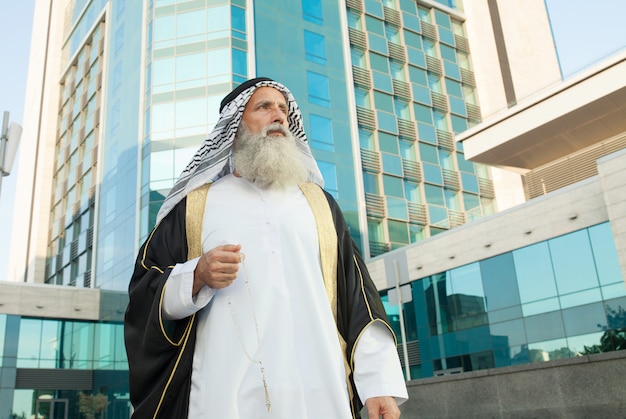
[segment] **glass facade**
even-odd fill
[[[480,121],[480,110],[476,102],[474,75],[470,65],[468,44],[461,19],[441,9],[419,5],[410,0],[347,1],[348,22],[357,117],[360,132],[362,170],[365,187],[370,255],[374,256],[418,241],[495,211],[493,185],[487,168],[465,160],[462,145],[454,142],[453,135]],[[440,2],[453,9],[457,8],[456,2]]]
[[[0,370],[3,378],[0,393],[2,404],[1,417],[22,418],[30,417],[61,418],[91,417],[125,419],[130,417],[130,405],[128,393],[127,360],[123,342],[123,324],[82,321],[59,320],[0,315]],[[15,384],[9,382],[9,377],[13,377]]]
[[[342,209],[352,236],[358,243],[362,243],[359,225],[359,202],[357,198],[355,160],[350,120],[349,91],[346,85],[346,64],[344,58],[345,45],[343,38],[342,11],[338,2],[310,0],[277,3],[271,0],[254,1],[256,75],[271,77],[284,83],[293,93],[303,114],[305,128],[310,145],[325,180],[325,189],[334,196]]]
[[[143,119],[140,195],[140,206],[139,241],[143,241],[154,225],[159,208],[176,180],[217,120],[220,100],[233,86],[248,79],[248,32],[245,0],[197,1],[151,0],[148,5],[146,59],[144,70],[145,78],[144,102],[142,111]]]
[[[618,349],[606,343],[606,337],[617,331],[626,329],[626,292],[609,223],[604,223],[542,242],[411,282],[411,301],[403,304],[403,315],[411,379],[573,357],[581,354]],[[389,305],[389,290],[381,292],[388,313],[400,342],[402,336],[397,305]]]

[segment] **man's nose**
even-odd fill
[[[278,107],[273,107],[272,123],[278,123],[282,125],[285,125],[287,121],[286,115],[285,114],[282,110],[282,109]]]

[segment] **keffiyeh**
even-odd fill
[[[313,182],[323,187],[323,178],[309,147],[305,134],[301,112],[291,92],[282,84],[267,78],[257,78],[245,82],[224,98],[220,106],[220,117],[214,128],[180,176],[161,207],[157,216],[157,224],[188,194],[195,189],[207,183],[213,182],[233,171],[231,153],[232,145],[246,105],[255,90],[260,87],[272,87],[283,93],[286,97],[288,104],[288,127],[294,136],[299,149],[303,155],[303,161],[309,174],[308,182]]]

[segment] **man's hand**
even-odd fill
[[[229,286],[236,278],[242,256],[240,252],[241,245],[226,244],[226,245],[218,246],[204,254],[200,258],[194,272],[194,281],[192,295],[195,296],[205,284],[214,289],[220,289]]]
[[[367,399],[365,404],[368,412],[369,419],[378,419],[382,417],[384,419],[398,419],[400,416],[400,411],[397,404],[396,399],[390,396],[384,396],[382,397],[374,397]]]

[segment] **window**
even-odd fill
[[[379,194],[379,190],[378,179],[377,175],[367,172],[363,171],[363,177],[364,189],[365,193],[370,193],[378,195]]]
[[[246,52],[235,48],[234,47],[232,51],[233,67],[233,74],[241,76],[247,76],[247,56]]]
[[[322,4],[322,0],[302,0],[303,18],[308,21],[318,24],[323,24]]]
[[[348,25],[351,29],[352,28],[359,30],[362,30],[362,23],[361,16],[350,10],[349,10],[347,14]]]
[[[364,108],[369,109],[371,108],[370,97],[369,91],[363,89],[355,86],[355,100],[356,106]]]
[[[326,107],[330,107],[329,81],[327,76],[309,71],[307,72],[308,98],[310,103]]]
[[[375,146],[373,133],[371,131],[360,128],[359,131],[360,148],[368,150],[375,150]]]
[[[366,64],[365,61],[365,56],[363,51],[353,48],[351,48],[351,62],[353,66],[364,68]]]
[[[366,27],[368,32],[376,34],[381,36],[385,36],[384,29],[384,25],[382,21],[376,18],[369,15],[365,16]]]
[[[314,148],[327,151],[334,151],[334,141],[333,136],[332,121],[331,119],[313,114],[310,115],[311,129],[310,131],[311,135],[311,144]]]
[[[371,52],[370,53],[369,57],[370,59],[370,65],[372,69],[383,73],[388,74],[389,72],[389,65],[388,58],[384,56]]]
[[[401,198],[405,198],[404,192],[404,188],[403,179],[397,177],[386,175],[382,175],[383,181],[384,192],[385,196],[391,196]]]
[[[232,29],[244,33],[246,32],[246,21],[245,10],[239,7],[235,6],[231,6],[231,11]]]
[[[396,43],[400,43],[400,40],[398,28],[389,24],[385,23],[385,33],[386,39],[390,42]]]
[[[394,111],[393,104],[393,100],[392,96],[374,90],[374,101],[376,109],[385,111],[386,112],[393,113]]]
[[[403,64],[392,60],[390,62],[390,72],[393,78],[397,80],[404,81],[406,80],[404,71],[404,67]]]
[[[422,44],[423,42],[423,49],[426,55],[433,57],[438,58],[437,50],[436,50],[434,42],[428,39],[423,39]]]
[[[326,65],[326,56],[325,39],[322,35],[312,32],[305,30],[304,32],[305,52],[305,56],[308,61],[314,62],[322,65]]]
[[[338,199],[338,189],[337,178],[336,165],[333,163],[322,161],[318,161],[318,166],[322,174],[324,181],[324,189],[332,195],[336,199]]]
[[[386,173],[402,177],[403,175],[402,163],[401,159],[398,155],[385,153],[383,151],[382,156],[382,166],[383,173]]]

